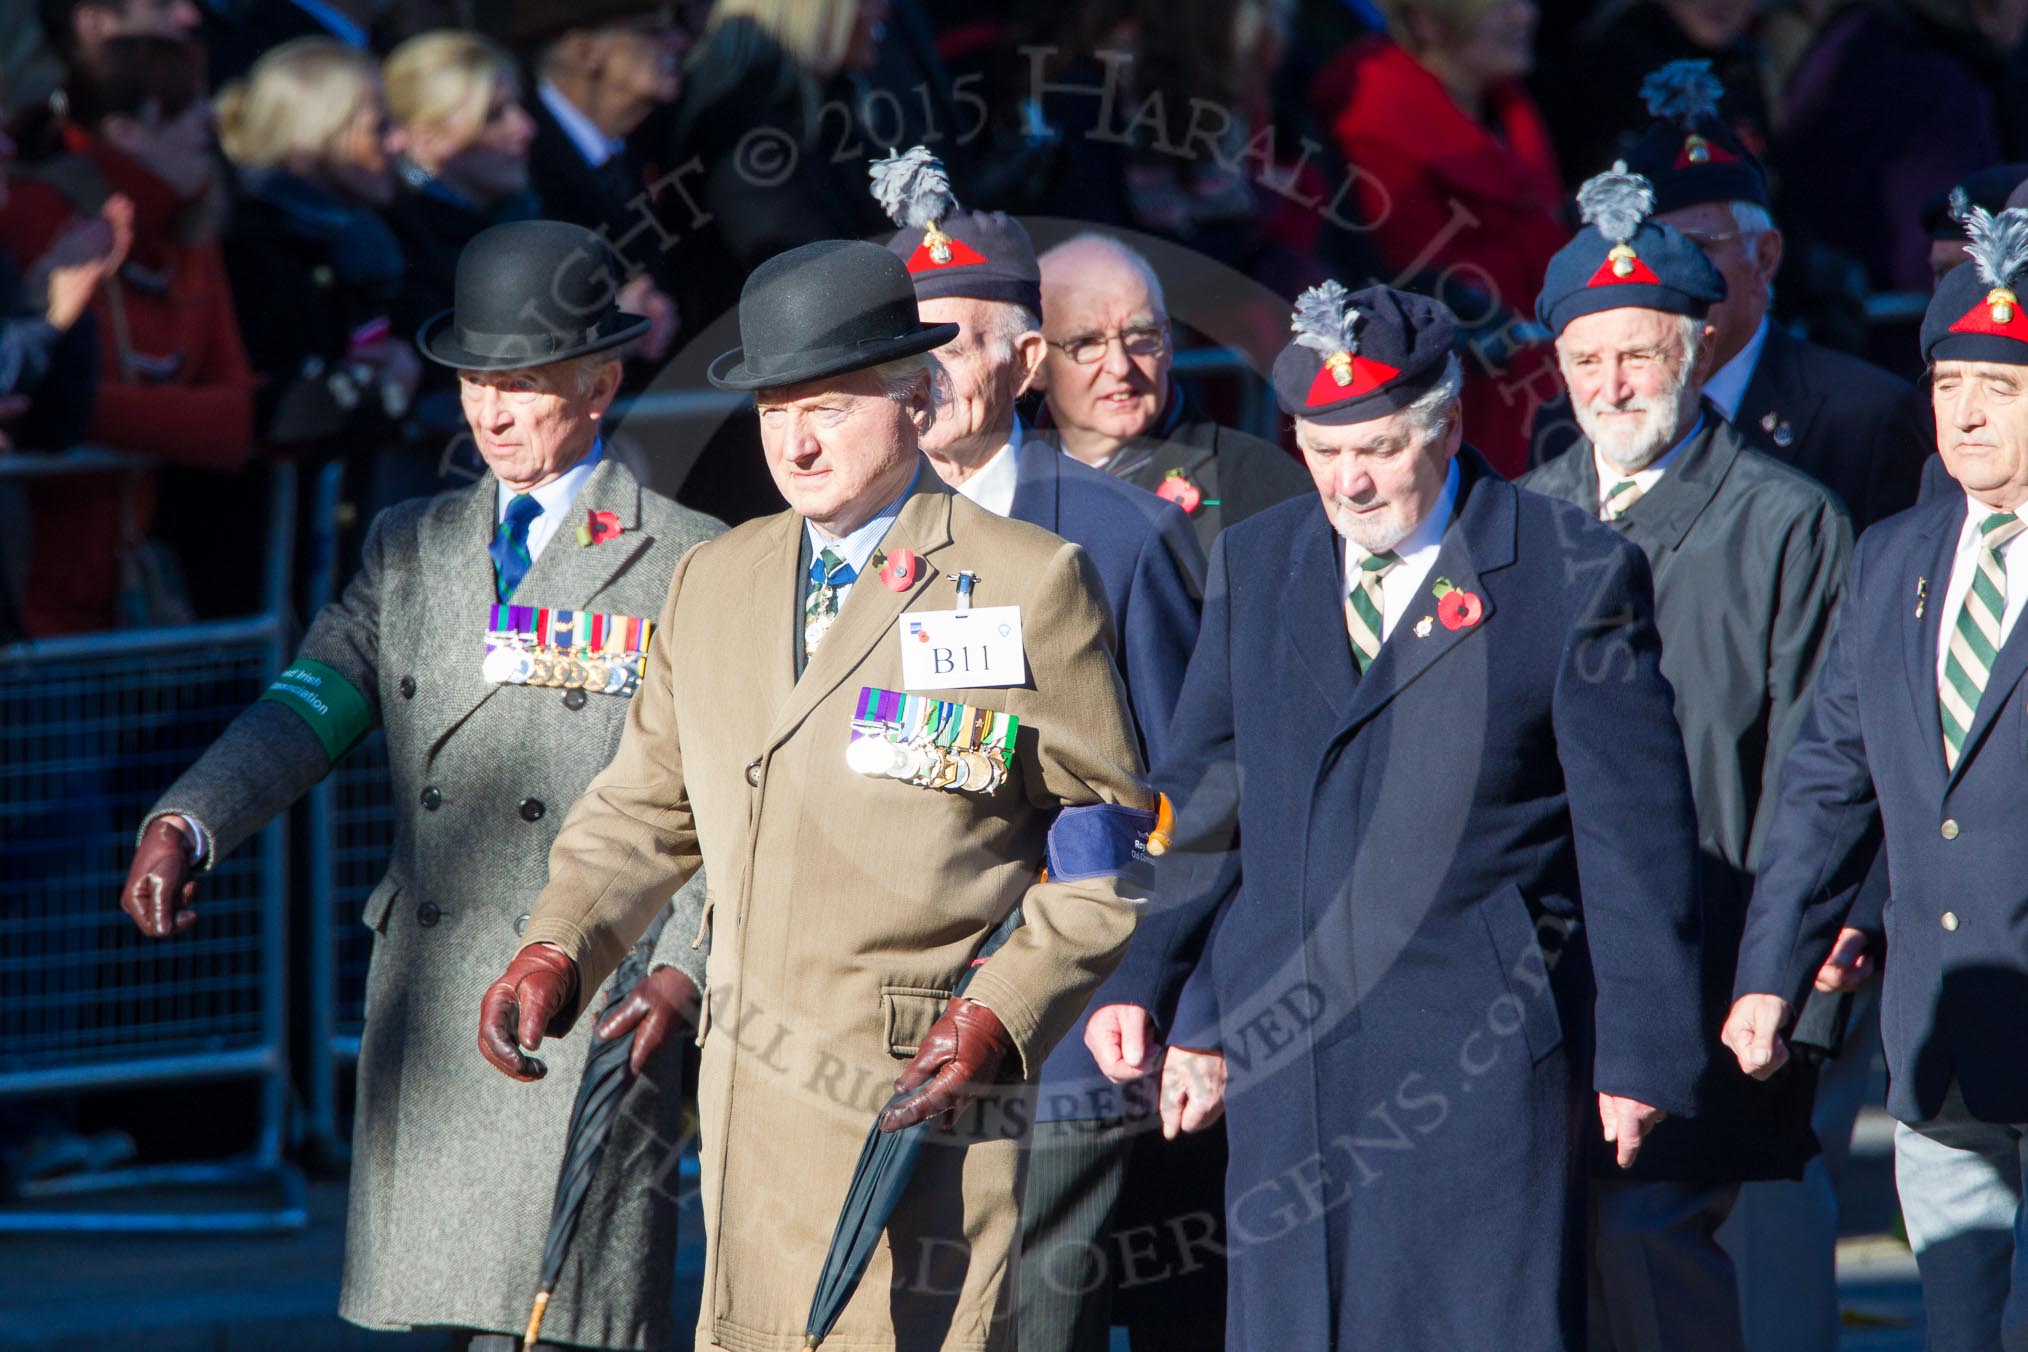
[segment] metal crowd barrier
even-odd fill
[[[308,1223],[303,1180],[282,1157],[288,1096],[286,1025],[286,824],[278,821],[203,877],[196,928],[169,941],[144,938],[116,905],[142,813],[262,689],[288,655],[286,596],[295,516],[295,469],[273,465],[265,614],[245,619],[0,645],[0,970],[0,1109],[23,1121],[80,1091],[241,1078],[257,1081],[259,1106],[252,1148],[231,1159],[91,1172],[25,1184],[18,1203],[0,1206],[0,1233],[75,1231],[251,1231],[299,1228]],[[90,450],[0,456],[0,482],[47,475],[142,469],[151,461]],[[221,1210],[174,1201],[184,1187],[240,1189],[260,1183],[260,1199]]]

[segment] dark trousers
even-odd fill
[[[1219,1352],[1223,1348],[1226,1283],[1223,1219],[1224,1146],[1222,1128],[1168,1143],[1152,1119],[1135,1122],[1038,1122],[1033,1134],[1023,1206],[1019,1341],[1022,1352],[1107,1352],[1110,1325],[1125,1325],[1133,1352]]]
[[[1108,1247],[1134,1132],[1123,1120],[1038,1122],[1032,1133],[1022,1213],[1018,1340],[1022,1352],[1108,1352],[1112,1278]]]
[[[1741,1352],[1743,1347],[1737,1290],[1730,1260],[1714,1236],[1729,1214],[1740,1185],[1608,1180],[1594,1180],[1591,1185],[1591,1290],[1588,1339],[1591,1352]]]

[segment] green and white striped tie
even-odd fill
[[[1599,517],[1604,521],[1614,521],[1623,516],[1645,492],[1634,479],[1624,479],[1610,487]]]
[[[1345,607],[1346,622],[1357,668],[1362,674],[1378,654],[1384,636],[1384,597],[1381,579],[1400,562],[1399,556],[1389,550],[1367,556],[1359,562],[1357,582],[1349,591]]]
[[[2005,608],[2006,572],[1999,550],[2028,525],[2012,511],[1990,514],[1980,525],[1981,540],[1973,576],[1949,638],[1940,690],[1941,728],[1947,769],[1955,770],[2001,642],[2001,623]]]

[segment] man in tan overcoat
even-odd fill
[[[675,574],[618,756],[573,809],[551,854],[551,875],[512,963],[481,1006],[480,1049],[516,1079],[541,1073],[528,1052],[568,1027],[662,902],[703,863],[711,880],[701,933],[711,933],[699,1087],[708,1263],[696,1346],[744,1352],[795,1352],[855,1159],[899,1072],[914,1096],[881,1122],[891,1128],[940,1115],[961,1130],[931,1133],[910,1187],[828,1345],[853,1349],[1013,1350],[1021,1138],[1039,1065],[1125,947],[1143,892],[1126,872],[1152,819],[1097,578],[1082,551],[1039,528],[997,517],[949,491],[917,450],[934,416],[935,349],[953,326],[921,324],[903,264],[877,245],[825,241],[771,259],[747,282],[739,309],[743,347],[713,365],[720,387],[754,390],[768,467],[793,510],[748,524],[693,552]],[[1024,920],[954,1000],[953,983],[1017,905]]]

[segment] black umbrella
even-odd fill
[[[817,1348],[830,1333],[863,1276],[879,1238],[893,1214],[907,1186],[926,1135],[934,1123],[934,1118],[897,1132],[885,1132],[876,1127],[869,1133],[854,1171],[824,1262],[806,1325],[806,1348]],[[954,985],[952,999],[963,994],[974,972],[1014,933],[1023,918],[1018,906],[991,935]],[[888,1106],[905,1096],[897,1093]]]
[[[598,1039],[595,1032],[568,1127],[563,1161],[555,1189],[551,1219],[534,1302],[524,1338],[524,1349],[533,1349],[568,1250],[577,1229],[586,1196],[601,1164],[622,1097],[634,1078],[628,1064],[635,1033],[634,1029],[610,1040]],[[662,915],[630,952],[616,973],[606,1005],[592,1024],[593,1030],[648,973],[653,946],[668,913],[666,906]]]

